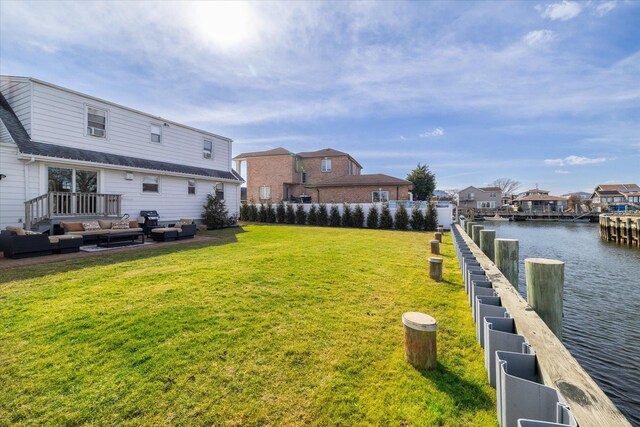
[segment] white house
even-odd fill
[[[162,223],[174,222],[181,218],[199,219],[207,194],[212,193],[224,199],[230,215],[238,214],[239,209],[241,177],[231,167],[232,139],[181,124],[32,78],[0,76],[0,227],[25,224],[27,228],[33,228],[71,217],[118,217],[129,214],[132,219],[138,218],[141,210],[158,210]]]

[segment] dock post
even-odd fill
[[[437,232],[443,233],[444,232],[444,228],[443,225],[438,225],[437,228]]]
[[[495,263],[495,249],[494,242],[496,234],[496,230],[486,230],[484,229],[480,231],[480,248],[491,261]]]
[[[442,232],[435,232],[434,235],[435,239],[439,241],[437,242],[442,242]]]
[[[527,298],[529,304],[557,337],[562,341],[563,286],[564,288],[564,269],[565,263],[558,260],[539,258],[529,258],[525,260],[525,266]]]
[[[472,228],[472,236],[471,234],[472,239],[477,246],[481,245],[480,244],[480,237],[479,232],[484,229],[484,225],[482,225],[474,224]]]
[[[433,317],[423,313],[415,312],[407,312],[402,315],[402,321],[404,326],[405,338],[405,360],[417,369],[423,370],[436,368],[437,364],[437,348],[436,344],[437,326],[437,322]]]
[[[465,230],[468,236],[471,237],[472,230],[472,226],[476,224],[476,222],[472,221],[469,221],[465,222]]]
[[[519,264],[519,241],[516,239],[512,239],[496,238],[494,242],[494,248],[495,262],[496,266],[513,286],[518,290]]]
[[[440,254],[439,245],[440,242],[437,240],[431,240],[430,243],[431,254],[438,255]]]
[[[443,259],[440,257],[429,257],[429,277],[439,282],[442,281],[443,264]]]

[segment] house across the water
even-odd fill
[[[157,210],[163,222],[174,222],[181,218],[199,219],[208,193],[223,198],[231,216],[239,211],[240,189],[243,179],[231,167],[232,140],[228,138],[39,80],[25,77],[0,76],[0,229],[9,225],[44,229],[61,220],[72,218],[121,217],[127,214],[135,220],[142,210]]]
[[[606,185],[598,185],[590,197],[593,202],[593,206],[602,211],[615,211],[636,210],[640,209],[640,187],[636,184],[610,184]]]
[[[548,191],[536,188],[528,190],[520,194],[518,197],[514,199],[513,203],[525,212],[550,213],[563,212],[567,207],[567,198],[550,195]]]

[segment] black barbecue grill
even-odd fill
[[[142,224],[143,231],[147,237],[150,237],[151,230],[158,227],[159,215],[157,211],[153,210],[141,210],[140,213],[141,218],[143,219]]]

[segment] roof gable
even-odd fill
[[[282,147],[279,147],[274,149],[262,151],[241,153],[232,159],[240,159],[250,157],[275,156],[278,155],[286,155],[293,156],[296,154]]]
[[[26,130],[2,94],[0,92],[0,118],[12,139],[19,146],[23,143],[27,143],[30,141],[30,137]]]

